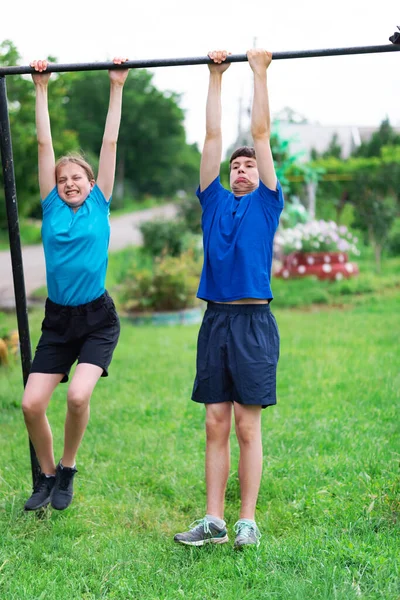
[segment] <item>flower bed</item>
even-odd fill
[[[349,262],[348,253],[360,255],[356,245],[358,239],[344,226],[339,226],[333,221],[321,221],[311,221],[304,224],[299,223],[293,228],[279,230],[275,238],[275,252],[283,254],[281,267],[275,272],[275,276],[286,279],[295,277],[314,276],[320,279],[340,280],[358,274],[358,268],[355,263]]]
[[[360,255],[356,245],[358,240],[348,229],[346,226],[339,226],[333,221],[314,220],[304,224],[300,223],[293,228],[279,229],[275,238],[275,246],[281,249],[284,255],[298,251],[314,253],[317,252],[332,252],[351,253],[355,255]]]
[[[348,261],[348,254],[339,252],[294,252],[284,257],[283,266],[276,271],[275,276],[287,279],[295,277],[312,276],[325,280],[340,280],[351,277],[359,273],[357,265]]]

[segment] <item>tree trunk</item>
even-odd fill
[[[374,246],[375,260],[376,271],[379,275],[381,272],[381,261],[382,249],[382,245],[375,242]]]
[[[311,218],[313,219],[315,218],[316,206],[316,199],[317,183],[312,181],[306,183],[307,194],[308,198],[308,211]]]
[[[371,224],[369,224],[368,229],[368,234],[370,242],[374,250],[375,262],[375,269],[378,274],[382,273],[381,272],[381,259],[382,249],[383,245],[377,241],[374,235],[374,233],[373,228]]]
[[[342,194],[338,203],[336,206],[336,223],[340,224],[341,220],[341,218],[345,205],[348,200],[348,196],[349,196],[348,192],[345,190]]]

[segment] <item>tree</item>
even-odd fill
[[[28,79],[16,75],[7,77],[7,92],[14,161],[14,167],[19,211],[19,215],[40,215],[40,204],[37,169],[37,145],[35,119],[35,96],[33,83]],[[75,133],[66,128],[66,117],[63,102],[65,95],[65,76],[53,76],[49,96],[49,110],[51,118],[54,145],[56,154],[62,154],[77,148],[77,139]],[[18,65],[20,56],[12,41],[7,40],[0,44],[0,65],[5,66]],[[2,173],[0,173],[0,228],[7,229]]]
[[[186,144],[184,125],[184,114],[178,103],[180,95],[158,91],[152,83],[152,74],[145,70],[132,70],[124,86],[123,111],[118,146],[116,196],[123,195],[123,184],[125,180],[134,194],[140,196],[150,194],[155,196],[172,195],[179,189],[192,190],[197,184],[200,155],[196,146]],[[71,79],[66,107],[70,126],[79,133],[79,140],[84,151],[97,155],[100,149],[107,109],[109,84],[107,73],[97,72],[78,73]]]
[[[381,124],[378,131],[375,132],[368,141],[364,142],[354,151],[353,155],[355,156],[368,158],[371,157],[378,157],[381,155],[381,151],[383,147],[400,145],[400,135],[396,133],[390,124],[389,119],[384,119]]]
[[[377,271],[381,270],[381,259],[382,251],[386,243],[394,220],[400,211],[400,146],[382,146],[379,157],[351,157],[347,160],[343,161],[333,158],[318,161],[314,164],[325,171],[324,179],[320,187],[327,194],[341,198],[345,198],[354,208],[354,225],[361,230],[374,249]]]

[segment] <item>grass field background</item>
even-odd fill
[[[204,408],[190,401],[198,326],[136,327],[123,320],[121,337],[108,377],[99,382],[92,399],[91,419],[79,455],[75,498],[71,508],[61,514],[49,509],[40,515],[23,513],[22,508],[31,490],[28,443],[20,406],[23,385],[19,363],[0,371],[0,598],[6,600],[73,599],[199,599],[248,600],[371,599],[398,600],[400,596],[399,549],[399,494],[400,304],[398,291],[388,288],[384,295],[361,296],[356,304],[343,310],[326,306],[286,310],[276,301],[272,307],[281,331],[281,353],[278,382],[278,405],[263,411],[264,471],[256,518],[262,533],[260,548],[234,552],[232,524],[237,520],[240,500],[237,473],[238,445],[232,434],[232,462],[226,498],[226,516],[231,542],[220,547],[185,548],[173,543],[173,533],[185,530],[192,521],[205,515],[204,467]],[[62,384],[55,393],[48,412],[55,436],[56,460],[61,455],[66,387]],[[38,338],[42,312],[37,310],[30,315],[33,348]],[[2,317],[11,327],[16,324],[10,315]]]

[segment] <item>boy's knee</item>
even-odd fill
[[[258,439],[261,434],[259,425],[251,422],[247,422],[243,420],[236,421],[236,434],[239,441],[244,444],[249,444]]]
[[[218,412],[208,411],[206,419],[206,432],[207,438],[218,439],[223,439],[229,437],[231,426],[231,416],[226,414],[222,414]]]

